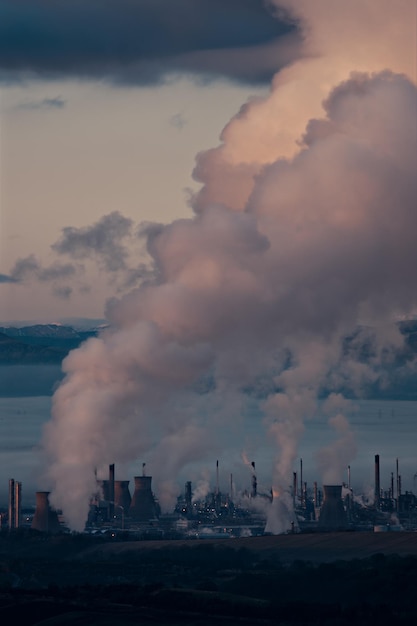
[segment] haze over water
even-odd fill
[[[417,438],[417,401],[360,400],[354,403],[358,410],[351,415],[350,421],[357,445],[357,454],[351,465],[351,485],[355,493],[372,497],[374,481],[374,455],[380,454],[381,488],[388,491],[392,473],[396,473],[396,461],[398,457],[403,492],[407,490],[416,493],[414,476],[417,472],[416,442]],[[12,478],[22,482],[22,494],[23,506],[32,506],[35,502],[35,491],[44,489],[39,479],[40,459],[39,448],[43,426],[50,418],[51,396],[0,398],[0,503],[7,503],[8,479]],[[259,491],[270,491],[275,450],[261,423],[259,411],[254,403],[242,418],[239,434],[232,432],[219,443],[218,458],[221,490],[228,493],[231,473],[237,490],[250,489],[250,472],[243,459],[243,454],[251,461],[255,461]],[[303,479],[311,488],[315,480],[321,486],[321,480],[314,456],[320,448],[334,441],[335,437],[324,417],[306,421],[306,429],[299,446],[299,456],[303,465]],[[178,477],[178,487],[181,491],[186,480],[192,480],[193,486],[204,476],[214,489],[216,456],[208,456],[197,463],[190,463]],[[133,477],[142,473],[142,464],[146,459],[138,458],[136,462],[124,468],[116,467],[116,479],[129,479],[131,491],[134,483]],[[148,474],[157,480],[158,468],[148,466]],[[292,469],[300,475],[300,462]],[[345,483],[348,478],[346,467]]]

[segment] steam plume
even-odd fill
[[[410,54],[410,22],[416,3],[403,0],[401,12],[389,2],[353,2],[346,6],[326,0],[289,2],[279,3],[293,9],[304,25],[308,57],[275,75],[268,98],[249,101],[223,131],[219,147],[197,156],[195,175],[203,186],[192,200],[195,217],[147,229],[147,244],[155,269],[155,278],[107,306],[110,327],[98,339],[91,339],[64,360],[65,379],[53,397],[53,416],[43,435],[53,505],[62,508],[71,528],[81,529],[85,523],[96,466],[171,450],[178,462],[159,467],[161,482],[171,478],[169,470],[187,462],[190,443],[217,432],[216,412],[205,413],[203,405],[214,407],[220,397],[224,406],[239,392],[243,398],[260,386],[265,396],[264,422],[277,444],[277,462],[271,470],[274,494],[267,528],[276,533],[289,530],[294,517],[287,491],[305,420],[314,418],[320,408],[318,399],[324,391],[339,391],[342,386],[358,394],[380,360],[380,347],[401,342],[393,322],[399,314],[410,315],[416,306],[417,226],[415,161],[416,147],[416,88]],[[370,324],[378,349],[371,364],[358,363],[355,353],[344,350],[344,337]],[[340,409],[332,418],[333,426],[345,437],[351,431]],[[320,464],[323,478],[334,456],[327,453]],[[346,30],[340,41],[338,25],[341,19]],[[385,44],[388,33],[399,46]],[[354,443],[349,434],[349,454],[354,454]],[[236,419],[232,410],[227,419]]]

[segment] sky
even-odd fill
[[[55,2],[0,2],[0,136],[0,321],[56,321],[69,317],[103,318],[105,300],[125,288],[102,264],[91,243],[90,254],[81,259],[51,249],[60,238],[64,228],[89,229],[115,211],[139,225],[143,221],[169,222],[175,218],[192,216],[188,192],[200,186],[193,178],[196,154],[218,144],[221,130],[250,96],[267,94],[272,73],[296,54],[297,38],[294,23],[275,18],[258,0],[191,1]]]
[[[143,456],[162,470],[157,485],[163,507],[173,506],[177,490],[173,477],[190,462],[221,452],[222,428],[237,428],[248,397],[260,401],[260,422],[278,451],[271,473],[274,497],[267,528],[277,533],[290,528],[292,506],[286,490],[306,421],[322,411],[335,440],[317,452],[317,467],[324,482],[340,481],[357,448],[349,420],[350,402],[343,389],[359,394],[367,384],[383,380],[384,368],[403,343],[394,321],[415,315],[417,309],[416,108],[416,1],[356,0],[346,3],[329,0],[118,1],[0,2],[0,73],[2,88],[1,149],[1,320],[23,320],[86,316],[107,319],[110,328],[72,352],[63,363],[65,379],[53,396],[52,417],[44,432],[45,475],[54,505],[64,507],[72,528],[82,528],[97,467]],[[372,348],[369,362],[360,357],[364,340]],[[346,350],[345,337],[354,337]]]

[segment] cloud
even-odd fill
[[[0,274],[0,283],[13,283],[18,282],[18,280],[12,276],[3,274]]]
[[[130,218],[126,218],[118,212],[113,212],[102,217],[94,224],[82,228],[64,227],[60,239],[50,246],[52,251],[58,257],[66,256],[72,261],[64,263],[57,259],[47,266],[33,254],[18,259],[7,275],[0,274],[0,283],[16,283],[22,285],[32,284],[38,282],[51,284],[51,292],[54,297],[69,299],[75,289],[80,293],[86,293],[92,288],[86,278],[89,261],[93,263],[117,292],[124,292],[142,283],[156,280],[155,270],[144,245],[144,237],[149,238],[149,233],[155,231],[156,225],[136,224]]]
[[[123,216],[118,212],[114,212],[100,219],[96,224],[82,228],[65,227],[62,231],[61,239],[52,245],[52,249],[59,254],[67,254],[75,259],[86,259],[96,255],[101,261],[107,271],[114,272],[125,268],[128,251],[122,242],[130,236],[133,224],[132,220]]]
[[[36,257],[32,254],[27,257],[18,259],[15,264],[10,273],[10,274],[14,282],[21,282],[35,278],[42,282],[46,282],[59,280],[73,277],[77,272],[77,268],[72,264],[60,264],[59,262],[55,262],[47,267],[43,267]]]
[[[203,74],[207,77],[224,76],[235,80],[254,83],[268,81],[275,71],[299,55],[300,42],[295,24],[284,12],[273,9],[272,5],[261,0],[132,0],[91,0],[87,3],[78,0],[42,1],[34,3],[29,0],[0,0],[0,66],[6,78],[36,77],[51,78],[66,76],[101,79],[130,84],[155,84],[174,74]]]
[[[25,101],[17,105],[16,108],[20,110],[38,110],[57,109],[61,109],[65,107],[66,101],[59,96],[52,98],[44,98],[40,100]]]
[[[179,130],[183,130],[182,129],[187,123],[187,121],[183,113],[176,113],[171,117],[169,121],[171,125]]]

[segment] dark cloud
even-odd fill
[[[70,76],[89,78],[106,78],[115,82],[134,84],[154,84],[162,81],[170,74],[182,73],[203,74],[208,77],[225,76],[233,79],[255,83],[269,80],[276,71],[298,55],[301,40],[295,24],[288,15],[263,0],[88,0],[40,0],[35,3],[31,0],[0,0],[0,69],[4,79],[21,80],[23,76],[51,78]]]
[[[0,274],[0,283],[12,283],[19,282],[13,276],[2,274]]]
[[[178,129],[178,130],[182,130],[187,123],[187,121],[185,117],[182,113],[176,113],[171,117],[169,121],[171,126]]]
[[[19,282],[30,281],[35,279],[41,282],[50,282],[70,279],[82,271],[82,267],[78,266],[77,267],[70,263],[63,264],[56,262],[44,268],[35,256],[32,254],[26,257],[18,259],[10,272],[9,280],[2,282]]]
[[[129,253],[124,243],[131,234],[133,222],[116,211],[105,216],[91,226],[83,228],[66,227],[62,231],[62,236],[60,240],[52,245],[52,249],[59,254],[67,254],[76,259],[98,258],[107,271],[115,272],[126,268],[126,261]]]
[[[54,287],[53,290],[53,294],[58,298],[65,299],[69,299],[72,294],[73,291],[71,287],[67,286],[65,287]]]
[[[45,98],[41,100],[36,100],[26,101],[21,103],[17,105],[16,109],[29,110],[56,109],[60,109],[64,108],[66,104],[65,100],[58,96],[53,98]]]

